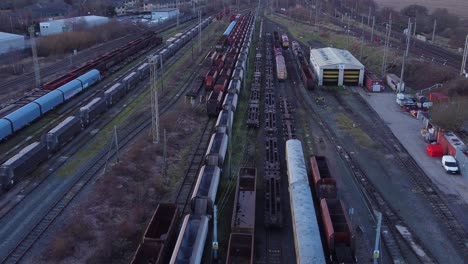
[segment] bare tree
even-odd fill
[[[454,131],[460,131],[464,124],[468,118],[468,111],[465,110],[468,109],[468,97],[455,97],[448,103],[438,103],[433,106],[430,112],[432,121],[443,128]]]

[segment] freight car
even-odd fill
[[[228,87],[228,91],[229,93],[240,94],[241,87],[242,83],[241,81],[237,79],[232,79],[234,80],[231,80],[229,85]]]
[[[159,204],[156,209],[144,234],[142,242],[139,246],[131,262],[133,264],[144,264],[148,263],[159,264],[167,263],[168,262],[173,244],[174,233],[177,228],[178,210],[176,205],[172,204]]]
[[[80,108],[78,115],[79,115],[81,122],[82,127],[86,127],[94,121],[98,117],[104,112],[106,111],[106,102],[103,98],[99,97],[92,99],[87,105],[86,105]]]
[[[202,88],[204,84],[204,77],[202,76],[198,76],[198,77],[194,79],[191,83],[189,92],[186,93],[186,97],[192,98],[196,98]]]
[[[281,42],[282,46],[284,49],[288,49],[289,47],[289,40],[287,35],[285,34],[284,33],[281,37]]]
[[[217,192],[220,179],[221,169],[217,166],[203,166],[200,170],[194,190],[191,197],[191,204],[192,214],[198,215],[212,214],[216,197]]]
[[[125,90],[121,83],[116,83],[113,85],[108,89],[104,92],[104,96],[106,101],[106,104],[110,107],[116,104],[125,94]]]
[[[92,70],[68,83],[24,106],[18,109],[4,117],[0,120],[5,120],[0,128],[0,140],[3,140],[17,131],[28,125],[48,112],[71,98],[78,93],[84,90],[91,85],[99,81],[101,77],[99,70]],[[9,122],[10,126],[7,125]]]
[[[276,72],[277,78],[279,81],[283,81],[286,80],[287,76],[287,72],[286,67],[285,60],[283,55],[278,55],[275,57],[276,61]]]
[[[31,172],[42,162],[48,158],[47,147],[43,143],[39,142],[34,142],[21,150],[19,153],[9,159],[4,163],[0,167],[0,182],[2,189],[7,190],[17,181],[21,178],[27,176]]]
[[[323,198],[328,198],[333,199],[337,197],[337,190],[336,181],[331,175],[329,171],[327,162],[325,156],[311,156],[309,160],[311,168],[311,172],[312,178],[309,178],[310,183],[314,190],[315,190],[315,194],[319,200]]]
[[[47,147],[49,153],[53,153],[57,151],[64,145],[78,134],[81,130],[81,124],[80,119],[74,116],[69,116],[54,128],[48,132],[44,135],[43,140]]]
[[[219,112],[219,113],[217,121],[215,125],[215,128],[218,133],[224,133],[228,135],[230,135],[230,130],[231,132],[234,116],[233,112],[229,110],[223,110]]]
[[[309,184],[304,160],[304,156],[301,142],[296,139],[291,139],[286,142],[286,158],[291,211],[296,257],[296,263],[326,263],[322,245],[316,213]]]
[[[210,93],[207,100],[207,110],[208,116],[217,116],[218,113],[221,108],[221,106],[223,98],[224,93],[218,90],[214,90],[210,92]]]
[[[228,136],[224,133],[214,133],[212,136],[205,155],[205,163],[206,165],[217,166],[222,166],[224,162],[225,155],[226,155],[228,140]]]
[[[180,263],[191,263],[189,264],[201,263],[201,260],[206,239],[208,231],[209,217],[205,215],[186,215],[183,222],[172,256],[169,263],[171,264]]]
[[[347,215],[346,210],[341,200],[335,199],[321,199],[321,203],[322,219],[324,226],[327,247],[331,260],[335,263],[356,263],[355,254],[355,244],[354,235],[352,231],[352,227]]]
[[[248,233],[253,234],[255,229],[255,212],[256,190],[256,182],[257,172],[255,168],[240,168],[238,177],[237,182],[231,226],[231,232],[236,233]]]
[[[255,235],[251,234],[231,233],[228,246],[228,250],[226,264],[253,264],[254,258],[254,236]]]
[[[236,111],[236,109],[238,101],[238,95],[234,93],[228,93],[225,98],[223,104],[223,109],[226,110],[230,110],[234,112]]]

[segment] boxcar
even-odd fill
[[[44,95],[33,101],[34,102],[40,105],[40,109],[42,115],[53,109],[57,106],[64,102],[64,94],[62,91],[58,90],[54,90]]]
[[[19,179],[26,176],[31,172],[42,162],[48,158],[48,154],[46,146],[40,142],[34,142],[21,150],[19,153],[12,157],[0,166],[0,183],[3,189],[8,190]]]
[[[99,97],[98,97],[96,98],[95,98],[90,102],[86,105],[80,108],[79,112],[79,116],[81,121],[82,126],[85,127],[89,125],[91,123],[100,115],[106,110],[106,102],[103,98]]]
[[[34,103],[29,103],[4,117],[3,119],[11,121],[13,133],[14,132],[20,130],[20,129],[29,124],[41,116],[40,107],[38,104]]]
[[[3,119],[0,119],[0,140],[2,140],[9,136],[13,133],[12,127],[12,123],[9,120],[5,119],[1,118]]]
[[[134,88],[136,83],[138,80],[138,76],[137,72],[132,72],[126,76],[122,81],[122,84],[126,87],[124,88],[128,91],[133,88]]]
[[[44,141],[47,146],[48,152],[55,152],[69,141],[76,135],[81,131],[81,122],[77,117],[73,116],[69,116],[54,128],[48,132],[44,136]]]
[[[105,99],[108,106],[111,106],[118,102],[125,94],[125,90],[121,83],[115,83],[113,86],[104,92]]]

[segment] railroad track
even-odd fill
[[[452,233],[452,237],[457,244],[459,250],[464,256],[468,256],[468,240],[466,231],[456,218],[448,207],[445,198],[439,194],[438,189],[425,173],[401,144],[388,127],[375,111],[360,95],[353,93],[353,96],[359,100],[366,109],[366,113],[373,113],[366,115],[372,119],[372,126],[367,126],[366,131],[374,131],[368,134],[380,144],[386,148],[395,158],[401,164],[399,165],[407,170],[414,182],[418,192],[423,194],[430,204],[433,209]],[[360,115],[351,110],[345,101],[338,99],[345,108],[347,113],[351,114],[359,122],[366,123]]]
[[[190,209],[187,205],[189,204],[190,197],[197,178],[198,173],[200,169],[204,163],[204,157],[210,138],[212,134],[216,119],[210,117],[205,123],[203,129],[202,134],[195,150],[190,160],[189,166],[186,171],[181,184],[177,193],[176,199],[176,203],[181,213],[180,217],[186,216],[185,214],[189,213]]]
[[[107,146],[99,152],[89,161],[87,165],[81,168],[77,173],[78,177],[64,193],[59,201],[58,200],[46,214],[21,241],[0,263],[18,263],[32,246],[41,236],[66,207],[87,184],[91,180],[104,168],[108,157],[112,157],[116,154],[116,150],[112,149],[109,153]],[[119,149],[126,147],[134,138],[151,125],[151,116],[148,114],[139,116],[136,120],[132,120],[121,130],[119,130]],[[162,115],[166,112],[173,106],[183,93],[188,92],[190,77],[181,87],[180,91],[176,93],[165,102],[161,104],[160,115]],[[187,50],[180,52],[176,54],[184,54]],[[188,49],[186,45],[184,48]]]
[[[61,74],[74,67],[86,62],[97,53],[101,54],[109,50],[112,50],[126,43],[130,40],[140,36],[140,32],[129,36],[125,36],[99,46],[84,50],[73,57],[73,63],[70,65],[70,61],[65,58],[55,63],[40,69],[41,78],[43,82]],[[34,72],[29,72],[19,77],[0,83],[0,95],[13,90],[19,90],[24,91],[31,88],[29,85],[34,82],[35,78]],[[155,30],[159,33],[175,26],[176,24],[170,22],[156,26],[149,30]]]

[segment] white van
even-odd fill
[[[441,161],[444,168],[447,173],[456,174],[460,173],[459,169],[458,164],[455,158],[449,155],[444,155],[446,156],[443,156]]]

